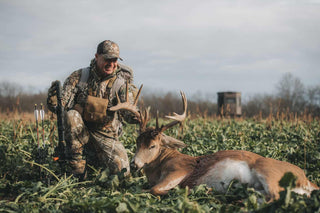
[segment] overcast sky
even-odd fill
[[[33,89],[37,92],[46,90],[53,80],[63,80],[74,70],[88,66],[95,53],[97,44],[102,40],[111,39],[120,45],[120,56],[124,59],[123,63],[133,67],[136,85],[143,83],[146,89],[177,92],[183,89],[189,96],[208,94],[215,94],[220,91],[239,91],[245,96],[261,93],[270,93],[275,91],[275,86],[284,73],[290,72],[301,80],[305,86],[320,85],[320,1],[272,0],[265,1],[227,0],[200,0],[163,0],[159,1],[145,0],[137,1],[123,0],[92,0],[88,1],[76,0],[63,1],[25,0],[0,0],[0,59],[1,81],[13,82]]]

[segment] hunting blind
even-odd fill
[[[242,115],[241,104],[241,93],[239,92],[218,92],[218,115],[223,116],[239,117]]]

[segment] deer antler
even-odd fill
[[[143,85],[141,85],[137,94],[132,105],[129,100],[128,83],[127,81],[126,86],[126,97],[125,102],[120,103],[122,102],[121,101],[117,93],[116,94],[118,104],[110,108],[109,110],[114,111],[122,110],[126,110],[132,112],[136,117],[140,124],[140,129],[143,130],[146,126],[149,116],[148,110],[145,109],[144,111],[144,115],[138,110],[137,105],[138,101]]]
[[[183,113],[180,115],[174,112],[174,116],[166,116],[164,117],[169,118],[175,120],[165,125],[163,125],[159,128],[159,132],[163,132],[168,129],[179,123],[181,123],[185,120],[187,111],[187,100],[184,92],[180,91],[181,97],[182,95],[183,109]],[[157,127],[156,127],[158,130],[158,121],[157,122]],[[157,116],[158,118],[158,114]],[[157,121],[158,119],[157,117]]]

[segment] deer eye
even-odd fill
[[[155,145],[153,145],[149,147],[149,150],[155,148]]]

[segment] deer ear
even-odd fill
[[[161,141],[162,143],[165,147],[174,149],[183,148],[187,146],[186,144],[179,140],[172,137],[166,135],[162,133],[161,135],[162,137],[161,136]]]

